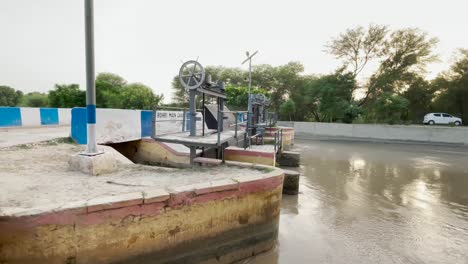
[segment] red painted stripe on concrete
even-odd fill
[[[175,208],[198,203],[203,203],[225,199],[241,197],[251,193],[260,192],[274,189],[283,183],[283,172],[280,175],[239,183],[239,189],[205,193],[200,189],[201,195],[196,195],[195,191],[182,192],[171,194],[168,203],[163,202],[159,203],[144,204],[134,205],[126,207],[99,211],[88,213],[85,207],[57,212],[46,213],[32,216],[14,217],[4,217],[0,218],[0,230],[10,232],[16,229],[26,229],[38,226],[51,224],[60,225],[94,225],[104,223],[114,219],[120,220],[130,215],[143,216],[155,216],[160,214],[164,209],[164,207],[168,205]]]
[[[249,156],[257,157],[274,158],[275,156],[276,155],[272,152],[264,152],[248,150],[239,149],[241,150],[235,149],[225,149],[225,155],[230,155]]]

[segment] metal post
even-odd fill
[[[182,132],[186,131],[185,130],[186,124],[186,113],[185,109],[183,109],[183,113],[182,128]]]
[[[256,51],[252,54],[246,51],[247,59],[242,62],[242,64],[246,63],[248,60],[249,64],[249,74],[248,93],[248,114],[246,130],[246,134],[249,136],[251,136],[251,128],[250,130],[252,123],[252,114],[251,95],[251,80],[252,82],[251,73],[252,69],[251,68],[252,57],[256,55],[259,52],[257,51]]]
[[[276,154],[277,146],[277,134],[275,131],[274,138],[274,151]]]
[[[94,35],[93,0],[85,0],[85,38],[86,60],[86,96],[87,118],[87,143],[86,154],[97,154],[98,152],[96,141],[96,109],[95,86],[94,52]]]
[[[190,136],[196,136],[196,100],[195,102],[196,96],[196,90],[192,89],[191,89],[189,94],[190,118]]]
[[[152,118],[152,138],[155,138],[156,136],[156,122],[157,108],[155,108],[153,109]]]
[[[238,120],[239,114],[240,113],[236,112],[235,121],[235,136],[234,136],[237,140],[237,134],[238,124]]]
[[[251,57],[249,60],[249,74],[248,93],[248,113],[247,128],[247,132],[248,136],[251,136],[251,129],[249,129],[252,125],[252,113],[251,94]]]
[[[221,112],[220,117],[221,117],[220,122],[221,123],[220,128],[221,130],[219,131],[223,132],[224,130],[224,100],[223,98],[219,98],[219,102],[220,114]]]
[[[202,124],[202,136],[205,136],[205,113],[206,115],[205,110],[205,93],[203,93],[202,96],[202,115],[203,113],[202,119],[203,117]]]
[[[219,147],[220,145],[220,137],[222,130],[223,122],[222,124],[223,114],[221,109],[221,105],[220,101],[223,99],[219,98],[217,99],[218,101],[217,118],[217,146]],[[218,149],[219,152],[219,148]]]

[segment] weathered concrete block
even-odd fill
[[[299,190],[299,185],[300,173],[296,171],[290,170],[284,170],[284,175],[283,190],[283,194],[295,195],[298,194]]]
[[[160,189],[154,189],[156,190],[152,190],[143,192],[144,202],[144,204],[148,204],[152,203],[163,202],[169,199],[170,198],[170,194],[166,190]]]
[[[298,167],[300,162],[300,153],[296,152],[288,151],[283,151],[278,157],[278,158],[277,162],[282,166],[294,167]]]
[[[105,152],[94,156],[88,156],[81,154],[76,154],[71,156],[68,162],[71,170],[79,171],[95,176],[113,172],[117,170],[119,163],[113,154],[109,152]]]

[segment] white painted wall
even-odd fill
[[[156,135],[161,135],[182,132],[183,115],[183,111],[157,111],[156,120]],[[201,121],[197,121],[197,130],[202,130]],[[197,112],[197,117],[202,121],[202,113]],[[205,131],[209,130],[208,129],[205,123]]]
[[[96,112],[96,140],[98,144],[113,143],[123,142],[141,139],[141,117],[140,110],[105,109],[98,108]]]
[[[59,125],[71,125],[71,108],[58,108],[58,111]]]
[[[421,126],[386,125],[362,124],[319,123],[315,122],[278,122],[279,125],[290,126],[295,127],[295,132],[299,134],[320,136],[343,137],[365,139],[392,140],[425,142],[463,144],[468,145],[468,128],[464,127]]]
[[[41,126],[40,109],[41,108],[38,108],[20,107],[21,116],[22,126],[25,127],[25,126],[30,127],[36,127]]]

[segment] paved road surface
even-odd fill
[[[31,143],[49,140],[56,138],[61,138],[70,136],[70,126],[55,126],[53,127],[48,127],[26,128],[0,128],[0,148],[9,147],[15,145]]]

